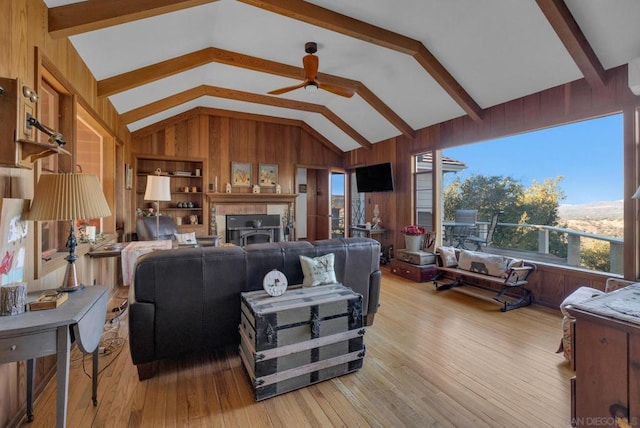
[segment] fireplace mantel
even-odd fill
[[[255,193],[207,193],[207,197],[210,203],[219,204],[239,204],[243,203],[250,204],[257,204],[261,203],[270,204],[286,204],[293,203],[298,195],[294,194],[257,193]]]

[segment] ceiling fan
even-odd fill
[[[278,89],[268,92],[269,94],[276,95],[280,95],[284,93],[292,91],[296,89],[303,88],[308,91],[315,91],[319,89],[322,89],[340,96],[351,98],[355,92],[351,89],[325,83],[322,83],[317,80],[317,75],[319,63],[318,57],[312,54],[317,52],[317,42],[307,42],[305,45],[305,52],[307,53],[302,60],[305,73],[305,78],[303,82],[299,84]]]

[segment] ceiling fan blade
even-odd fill
[[[319,60],[317,56],[310,54],[308,54],[303,57],[303,65],[305,72],[305,78],[309,81],[314,81],[317,75],[319,64]]]
[[[322,89],[337,95],[349,98],[354,95],[354,91],[351,89],[338,86],[330,84],[327,84],[316,81],[318,85],[319,89]]]
[[[268,92],[268,94],[274,95],[278,95],[298,89],[304,87],[307,82],[305,81],[301,83],[296,85],[285,87]]]

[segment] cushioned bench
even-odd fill
[[[519,259],[473,251],[457,249],[450,247],[439,247],[436,252],[436,263],[439,275],[433,280],[437,290],[443,290],[469,283],[473,284],[475,280],[489,281],[502,287],[493,299],[502,304],[501,311],[506,311],[531,304],[533,300],[532,291],[526,288],[528,275],[536,270],[536,265]],[[520,289],[522,296],[513,301],[505,300],[506,291]],[[439,280],[447,274],[454,277],[451,282],[443,282]]]

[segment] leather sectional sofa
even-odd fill
[[[214,349],[224,345],[240,343],[238,328],[240,320],[241,292],[261,290],[264,274],[276,268],[286,275],[289,285],[301,284],[304,277],[298,256],[315,257],[335,253],[335,272],[337,281],[363,295],[363,313],[366,325],[371,325],[378,306],[381,277],[379,268],[380,246],[376,240],[365,238],[340,238],[312,242],[302,241],[254,244],[243,247],[213,247],[183,248],[156,252],[141,256],[136,263],[134,282],[130,289],[129,340],[132,359],[137,368],[140,381],[152,377],[158,360],[177,357],[185,354]]]

